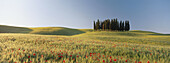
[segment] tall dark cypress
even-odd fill
[[[100,30],[100,25],[99,18],[96,23],[96,29],[99,30]]]
[[[94,30],[96,30],[96,25],[94,20]]]
[[[128,32],[130,29],[130,25],[129,20],[127,24],[128,24],[128,28],[127,26],[128,30],[127,28]]]
[[[130,26],[129,21],[125,21],[125,31],[129,31],[130,30]]]
[[[114,19],[113,22],[113,29],[115,32],[116,28],[116,19]]]
[[[126,30],[125,29],[125,25],[123,20],[122,27],[122,31]]]
[[[123,28],[122,23],[122,21],[120,21],[120,27],[119,31],[122,31],[123,30],[122,26]]]
[[[116,29],[114,30],[118,31],[120,29],[119,26],[119,22],[116,17],[115,27]]]
[[[111,25],[110,23],[111,29],[112,32],[114,28],[114,21],[115,20],[111,19]]]

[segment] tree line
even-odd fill
[[[128,20],[124,21],[118,21],[117,18],[115,19],[110,19],[112,20],[108,19],[107,19],[103,21],[99,21],[99,19],[95,22],[94,20],[94,30],[97,31],[101,30],[104,31],[129,31],[130,29],[130,24]]]

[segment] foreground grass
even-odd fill
[[[71,37],[65,36],[61,36],[43,35],[23,34],[0,34],[0,61],[1,62],[8,63],[6,62],[15,63],[13,62],[20,63],[29,62],[36,63],[40,62],[41,63],[53,63],[57,62],[64,63],[77,63],[75,62],[82,63],[107,63],[105,62],[112,63],[148,63],[146,62],[155,63],[169,63],[170,61],[170,48],[169,46],[155,45],[150,45],[139,43],[128,43],[131,42],[127,40],[127,42],[118,42],[117,40],[113,41],[107,38],[103,39],[99,38],[97,38],[98,36],[103,37],[109,37],[110,34],[114,35],[115,33],[107,33],[108,35],[107,34],[103,32],[99,32],[99,33],[95,35],[96,32],[93,33],[88,33],[84,35],[79,35]],[[134,35],[136,37],[142,37],[142,35],[137,36],[134,34],[130,34],[134,39]],[[117,33],[115,34],[120,34],[114,36],[118,37],[122,37],[121,34]],[[129,35],[123,34],[124,37],[129,37]]]

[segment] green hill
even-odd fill
[[[134,31],[119,32],[109,32],[103,31],[91,32],[83,33],[85,34],[76,35],[73,37],[78,37],[90,39],[95,40],[109,41],[120,42],[133,43],[146,44],[150,44],[165,45],[170,45],[170,35],[168,34],[163,34],[147,31],[134,30],[132,30]]]
[[[0,25],[0,33],[28,33],[32,31],[33,30],[28,28],[22,27],[16,27],[12,26]]]
[[[81,30],[77,29],[74,29],[62,27],[40,27],[32,28],[20,27],[8,26],[4,25],[0,25],[0,33],[27,33],[34,34],[49,35],[64,35],[68,36],[75,35],[83,33],[90,31],[90,29],[79,29]]]
[[[75,35],[83,33],[84,33],[86,32],[76,29],[67,28],[61,27],[40,27],[36,28],[30,28],[30,29],[34,30],[29,33],[33,34],[37,34],[48,35],[69,35],[67,36],[71,35]]]

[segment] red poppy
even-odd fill
[[[23,51],[25,51],[24,49]]]
[[[32,62],[31,60],[30,63]]]
[[[65,60],[62,61],[65,62]]]
[[[117,61],[115,58],[114,61]]]
[[[102,61],[105,62],[105,60]]]
[[[33,55],[35,56],[37,54],[34,53]]]
[[[43,58],[43,55],[40,56]]]
[[[70,55],[71,57],[73,56],[71,55]]]
[[[143,63],[139,61],[138,63]]]
[[[146,63],[151,63],[149,61]]]
[[[112,58],[111,55],[110,58]]]
[[[127,62],[127,60],[124,61]]]
[[[19,49],[20,51],[20,48]]]
[[[91,54],[90,56],[92,56]]]
[[[79,57],[78,55],[77,57]]]
[[[112,59],[109,61],[112,62]]]
[[[47,61],[48,60],[44,61],[47,62]]]
[[[30,56],[27,57],[30,58]]]

